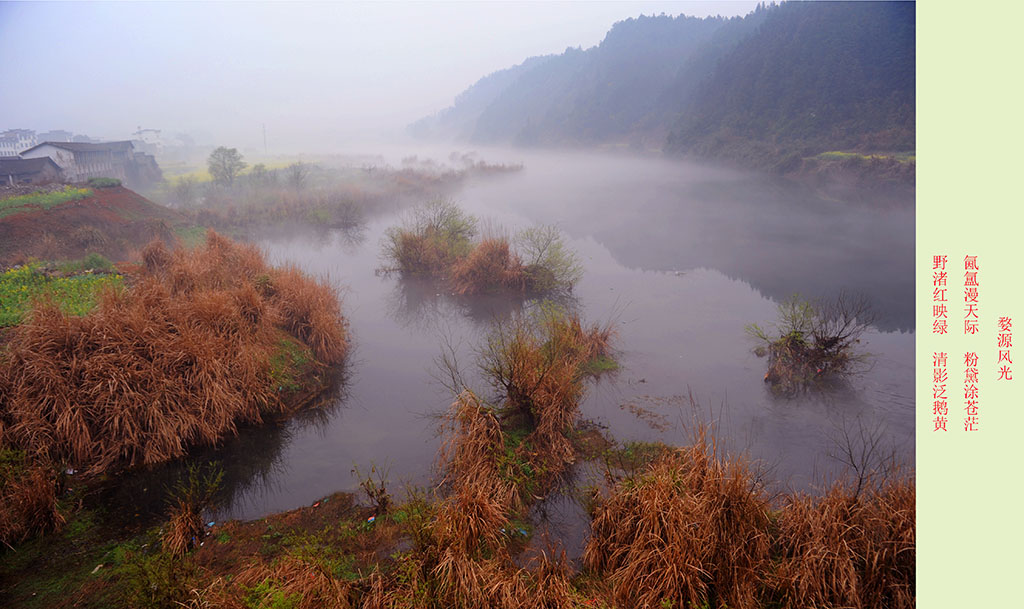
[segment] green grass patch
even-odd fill
[[[599,355],[581,364],[580,369],[583,375],[598,376],[604,373],[614,371],[619,369],[619,364],[615,359],[607,355]]]
[[[121,580],[124,563],[142,543],[154,541],[151,534],[120,540],[110,539],[110,531],[100,526],[105,514],[92,510],[80,509],[73,513],[63,530],[36,537],[18,545],[13,549],[0,550],[0,580],[7,585],[5,592],[9,597],[11,605],[30,609],[72,605],[86,607],[125,606],[111,597],[117,592],[110,587],[96,588],[84,593],[89,583],[99,579],[117,583]]]
[[[179,227],[174,229],[175,234],[181,241],[184,246],[189,249],[194,249],[206,242],[207,228],[202,226],[190,226],[188,227]]]
[[[886,153],[864,154],[852,152],[834,151],[828,151],[817,155],[813,158],[824,161],[842,161],[860,163],[866,163],[874,159],[883,160],[894,160],[903,163],[916,163],[916,153],[912,152]]]
[[[9,270],[0,275],[0,327],[12,326],[21,323],[30,310],[33,299],[50,298],[65,312],[72,315],[85,315],[97,305],[101,293],[107,289],[120,289],[123,285],[123,277],[118,274],[95,274],[89,273],[64,277],[49,275],[43,272],[38,264],[32,264]]]
[[[266,579],[249,590],[243,602],[248,609],[292,609],[298,606],[302,599],[300,594],[289,594],[279,588],[270,579]]]
[[[90,253],[83,258],[78,260],[62,262],[57,265],[58,270],[62,273],[69,274],[78,274],[88,272],[96,272],[111,273],[115,271],[115,267],[111,261],[102,255],[97,253]]]
[[[122,183],[120,179],[105,177],[96,177],[88,179],[88,183],[90,187],[99,188],[105,188],[118,187],[122,185]]]
[[[94,195],[93,191],[87,188],[79,188],[68,186],[63,190],[54,192],[39,192],[0,200],[0,218],[19,213],[34,211],[38,209],[46,210],[61,204],[71,201],[84,199]]]
[[[314,359],[312,353],[308,347],[290,336],[277,340],[275,353],[271,357],[271,377],[279,392],[298,392],[302,387],[300,379],[304,367]]]
[[[605,466],[611,470],[617,470],[625,473],[628,478],[642,471],[651,463],[672,450],[667,444],[657,442],[633,441],[607,449],[602,456]]]

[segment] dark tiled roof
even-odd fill
[[[61,170],[49,157],[26,159],[7,157],[0,157],[0,175],[19,175],[32,174],[42,171],[47,164],[52,165],[55,170]]]
[[[112,142],[95,143],[75,142],[43,142],[27,150],[33,150],[41,146],[48,145],[74,152],[122,151],[129,151],[133,150],[133,144],[129,141],[116,141]]]

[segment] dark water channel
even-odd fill
[[[715,424],[721,445],[763,461],[780,488],[807,489],[840,466],[830,455],[843,428],[876,432],[912,466],[914,442],[913,201],[837,201],[759,176],[669,161],[582,155],[534,155],[486,152],[487,161],[523,161],[523,172],[472,181],[453,196],[460,206],[508,231],[538,223],[557,223],[585,264],[585,276],[574,292],[586,320],[617,320],[621,370],[589,386],[582,413],[619,440],[687,441],[695,417]],[[399,222],[399,212],[370,213],[362,230],[272,236],[259,241],[275,263],[290,262],[337,283],[356,343],[345,384],[334,404],[318,415],[293,420],[281,427],[248,430],[214,455],[224,463],[231,496],[216,518],[251,518],[308,504],[335,490],[359,490],[352,466],[385,468],[392,487],[429,484],[438,446],[436,415],[450,403],[451,395],[436,381],[435,360],[446,340],[457,347],[464,368],[472,368],[471,353],[493,318],[505,316],[522,304],[502,298],[461,299],[428,282],[405,282],[376,274],[383,231]],[[861,348],[871,354],[871,367],[842,390],[787,399],[773,397],[763,381],[766,363],[751,352],[756,343],[744,333],[745,324],[774,321],[778,302],[795,293],[811,297],[836,295],[842,288],[867,296],[878,315],[877,325],[864,336]],[[564,496],[555,496],[540,507],[574,556],[586,530],[580,507]]]

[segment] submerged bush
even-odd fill
[[[835,301],[812,303],[795,296],[781,303],[778,308],[780,320],[772,334],[755,323],[746,327],[747,333],[765,344],[754,352],[768,355],[768,370],[764,378],[774,392],[785,395],[792,395],[807,387],[836,381],[856,370],[856,364],[864,360],[864,356],[854,353],[860,337],[874,322],[874,315],[865,299],[851,297],[844,292]]]
[[[544,293],[571,287],[582,278],[583,268],[575,253],[569,250],[563,242],[560,231],[555,226],[545,225],[522,230],[516,236],[516,244],[525,265],[524,270],[528,278],[530,288],[533,292]]]
[[[444,199],[436,199],[413,210],[410,218],[403,226],[390,228],[386,233],[383,254],[387,270],[394,270],[406,276],[443,276],[451,265],[469,253],[472,248],[471,240],[476,234],[477,222],[474,217],[465,213],[452,202]]]
[[[557,228],[550,226],[535,227],[520,232],[514,239],[501,235],[489,235],[475,242],[476,220],[463,212],[450,201],[433,201],[413,211],[412,218],[402,226],[389,229],[386,234],[383,247],[384,272],[397,272],[404,276],[431,277],[448,281],[454,293],[464,295],[509,292],[523,294],[548,294],[561,291],[568,292],[582,276],[582,267],[574,254],[566,248]]]

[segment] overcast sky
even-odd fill
[[[451,104],[455,96],[486,74],[522,62],[526,57],[597,45],[614,22],[642,14],[743,15],[754,9],[756,2],[529,2],[295,3],[0,3],[0,56],[4,70],[0,96],[0,128],[62,129],[107,138],[125,137],[139,126],[191,133],[202,142],[248,147],[262,143],[262,124],[266,124],[268,137],[282,152],[331,148],[307,143],[399,132],[406,124]]]

